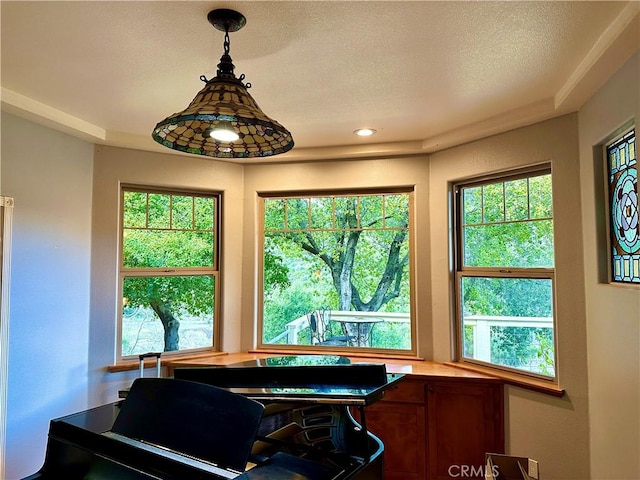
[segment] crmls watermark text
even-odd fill
[[[485,465],[451,465],[448,469],[448,475],[453,478],[485,478],[486,469]],[[492,465],[491,470],[491,474],[494,478],[498,476],[498,465]]]

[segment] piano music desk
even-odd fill
[[[401,373],[405,376],[396,387],[387,391],[383,399],[366,409],[368,429],[382,439],[385,447],[384,459],[386,480],[433,480],[453,479],[460,470],[452,467],[466,465],[475,467],[476,471],[484,464],[485,452],[504,453],[504,419],[503,380],[489,375],[430,361],[347,356],[354,363],[384,363],[388,373]],[[189,359],[167,361],[168,374],[172,375],[174,367],[228,365],[284,355],[279,353],[244,352]]]

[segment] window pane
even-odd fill
[[[215,220],[215,199],[208,197],[195,197],[194,203],[195,213],[195,229],[199,230],[212,231],[214,230]]]
[[[407,195],[389,195],[385,197],[385,211],[384,226],[387,228],[406,228],[408,224],[409,212],[409,199]]]
[[[332,228],[333,222],[333,197],[316,197],[310,199],[311,203],[311,209],[312,229],[321,229]]]
[[[383,211],[383,201],[384,197],[380,196],[365,196],[360,198],[360,223],[363,228],[382,228],[384,218]]]
[[[463,191],[463,224],[468,225],[482,223],[482,187],[476,187],[474,188],[465,188]]]
[[[484,185],[483,190],[484,222],[487,223],[504,222],[504,206],[503,183]]]
[[[551,176],[547,174],[532,177],[493,183],[479,187],[463,187],[461,191],[462,195],[462,234],[464,267],[515,268],[551,268],[554,264]]]
[[[277,217],[277,210],[271,206],[272,199],[265,199],[265,221],[263,269],[263,344],[276,344],[355,347],[410,350],[411,346],[409,267],[409,194],[398,195],[328,196],[286,199],[289,221],[284,229],[279,230],[266,228],[277,223],[270,217]]]
[[[172,229],[187,229],[191,230],[194,229],[194,224],[193,217],[194,211],[193,196],[180,196],[174,195],[171,197],[172,219]]]
[[[283,230],[285,227],[285,200],[279,199],[264,199],[265,221],[265,230],[269,231],[274,230]]]
[[[287,228],[293,230],[308,229],[309,209],[309,200],[296,198],[287,200]]]
[[[335,228],[340,229],[345,229],[358,228],[357,205],[357,197],[354,196],[350,197],[336,197],[335,199],[336,223]]]
[[[540,175],[542,176],[531,177],[529,180],[529,198],[530,218],[535,219],[542,219],[552,217],[552,194],[551,175]]]
[[[526,178],[505,182],[505,195],[506,221],[526,220],[529,216],[528,201],[528,182]]]
[[[214,318],[215,278],[211,275],[199,276],[153,277],[124,277],[123,283],[122,341],[121,348],[122,356],[135,355],[152,351],[175,351],[202,348],[211,348],[213,344]]]
[[[128,268],[199,267],[211,267],[213,263],[213,232],[153,230],[125,230],[123,241],[123,267]]]
[[[213,267],[214,261],[214,199],[210,197],[196,197],[189,195],[175,195],[124,191],[123,268],[162,268]]]
[[[533,221],[472,226],[464,227],[464,266],[483,267],[519,267],[534,268],[553,267],[554,263],[553,238],[553,220],[539,220]]]
[[[170,195],[164,194],[148,194],[148,226],[154,228],[163,228],[167,229],[170,228]]]
[[[468,277],[461,277],[461,296],[463,355],[467,358],[553,377],[555,373],[552,280],[547,279]]]
[[[124,227],[135,228],[146,228],[147,200],[147,194],[140,192],[124,192],[124,219],[123,221]]]

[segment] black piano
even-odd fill
[[[383,478],[383,444],[366,427],[365,407],[382,398],[384,390],[400,379],[401,375],[387,374],[384,364],[352,364],[345,357],[303,355],[272,358],[219,367],[176,368],[173,378],[140,378],[135,380],[123,400],[51,421],[44,464],[38,472],[24,479],[142,480],[155,479],[176,480],[243,479],[264,480],[377,480]],[[352,415],[357,409],[359,422]]]

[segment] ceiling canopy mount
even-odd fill
[[[240,13],[236,11],[228,9],[216,9],[209,12],[207,16],[208,21],[218,30],[224,32],[235,32],[246,26],[246,17]]]

